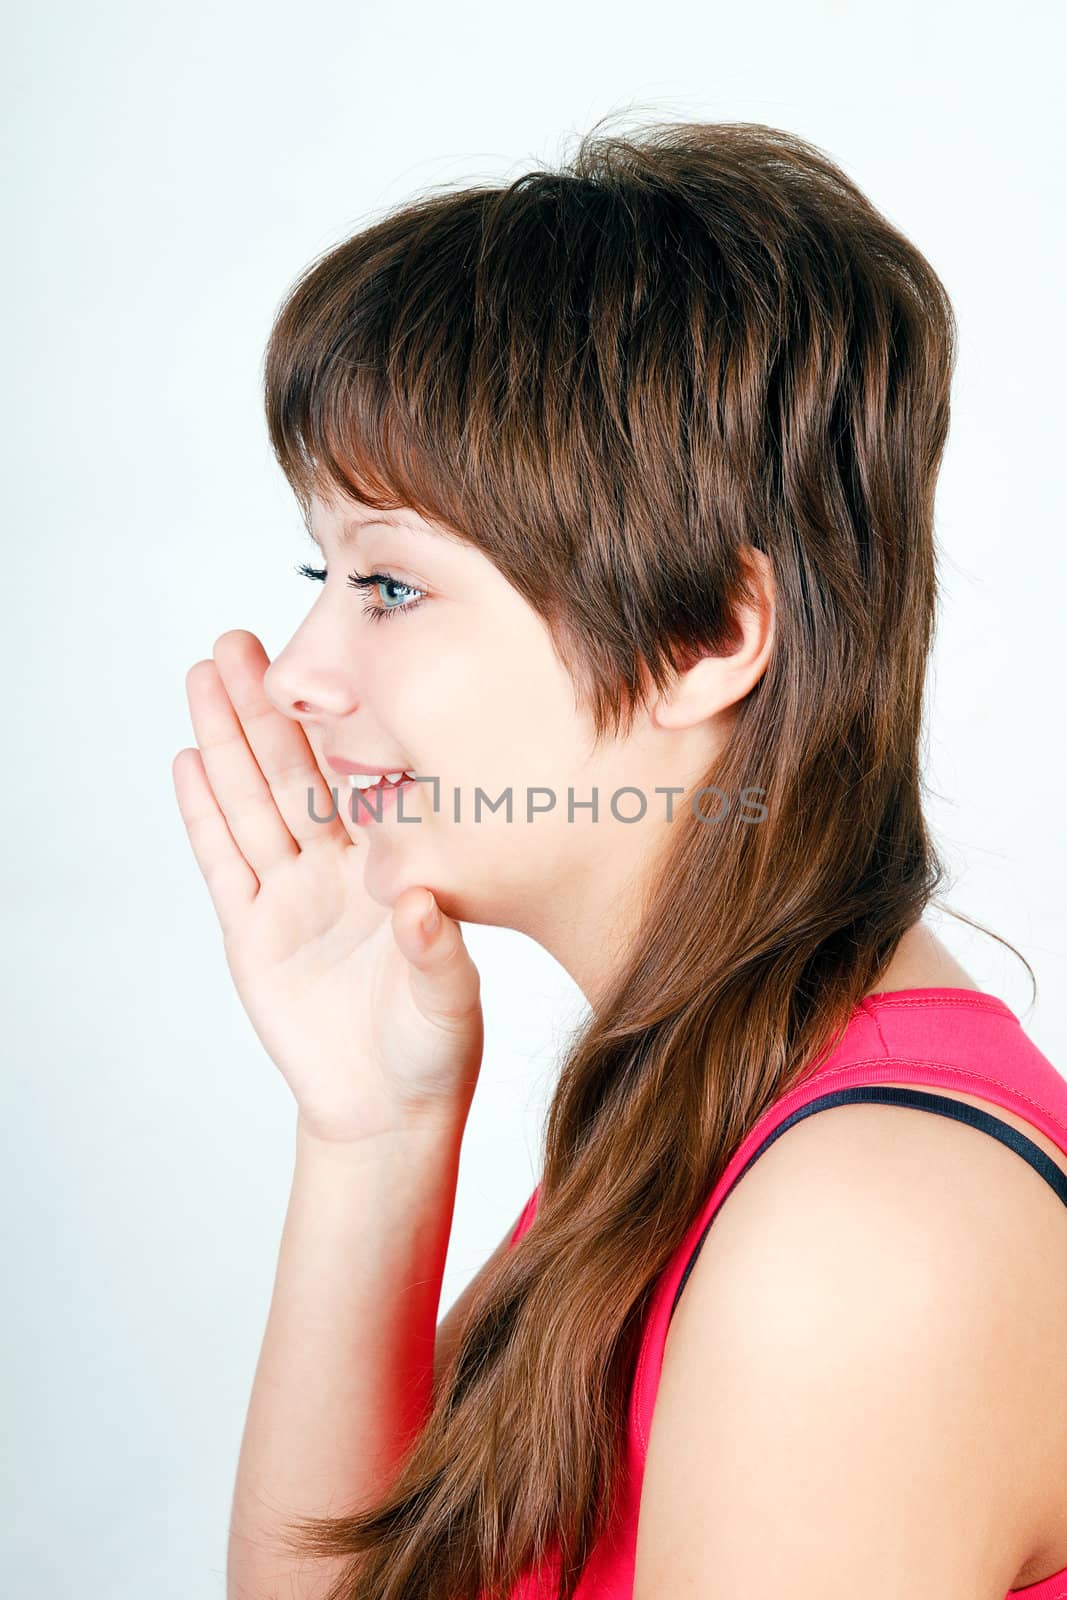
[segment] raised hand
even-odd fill
[[[370,899],[363,884],[364,846],[351,840],[339,816],[321,823],[309,816],[308,789],[316,817],[326,817],[334,801],[302,727],[271,704],[262,684],[270,660],[255,634],[233,629],[216,640],[212,658],[199,661],[187,672],[186,689],[197,747],[180,750],[171,771],[179,809],[219,920],[230,974],[257,1034],[294,1093],[304,1127],[321,1138],[347,1142],[465,1118],[475,1088],[484,1044],[479,977],[457,923],[440,911],[436,931],[425,933],[420,919],[435,901],[427,888],[406,888],[391,910]]]

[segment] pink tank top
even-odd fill
[[[1029,1039],[1015,1014],[998,998],[984,992],[950,988],[917,988],[873,994],[861,1001],[835,1051],[812,1064],[800,1083],[768,1108],[735,1153],[658,1282],[646,1314],[631,1390],[619,1516],[612,1522],[585,1565],[575,1600],[632,1600],[639,1502],[652,1416],[670,1317],[719,1205],[756,1157],[794,1122],[830,1106],[860,1099],[909,1106],[962,1120],[1001,1140],[1030,1163],[1067,1204],[1067,1178],[1038,1146],[993,1114],[928,1090],[885,1086],[906,1083],[969,1093],[1020,1115],[1067,1153],[1067,1081]],[[1008,1591],[1011,1600],[1067,1600],[1066,1567],[1028,1586]],[[521,1577],[510,1600],[548,1600],[556,1594],[551,1563]],[[538,1192],[535,1187],[511,1238],[514,1245],[534,1221]]]

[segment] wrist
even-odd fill
[[[296,1148],[339,1163],[364,1165],[370,1161],[404,1163],[433,1154],[448,1156],[458,1155],[466,1124],[468,1108],[457,1108],[450,1112],[419,1115],[392,1128],[369,1134],[355,1136],[341,1135],[320,1127],[298,1110],[296,1122]]]

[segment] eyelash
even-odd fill
[[[424,596],[425,592],[394,578],[390,574],[378,571],[370,574],[350,573],[347,580],[353,587],[368,592],[380,584],[390,584],[399,589]],[[373,620],[415,610],[423,603],[421,598],[409,604],[388,607],[369,604],[363,607],[364,614]],[[302,563],[297,569],[303,575],[318,582],[326,582],[327,568],[318,569]]]

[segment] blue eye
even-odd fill
[[[348,575],[347,582],[356,588],[367,591],[379,586],[387,586],[421,597],[408,604],[376,606],[372,604],[363,607],[364,614],[373,619],[385,618],[401,611],[411,612],[421,604],[425,592],[404,583],[383,572],[361,574],[354,572]],[[303,575],[318,582],[325,582],[328,570],[315,568],[302,563],[297,569]]]

